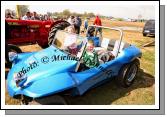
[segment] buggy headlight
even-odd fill
[[[25,74],[21,76],[18,75],[18,73],[14,73],[14,76],[13,76],[15,83],[16,81],[16,86],[19,87],[24,87],[25,85],[24,84],[27,80],[27,75]]]
[[[8,53],[9,57],[9,61],[11,62],[15,60],[16,58],[17,60],[18,54],[14,52],[10,52]]]

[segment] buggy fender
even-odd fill
[[[112,70],[114,70],[113,75],[113,76],[117,76],[119,72],[119,71],[123,65],[128,64],[132,62],[134,60],[141,57],[142,55],[142,54],[140,50],[141,49],[136,48],[136,47],[132,45],[128,47],[121,51],[115,59],[107,63],[108,67],[109,65]]]
[[[27,96],[30,97],[36,98],[49,95],[51,94],[58,93],[71,88],[75,86],[75,82],[74,81],[68,73],[59,73],[61,74],[54,75],[50,77],[43,78],[39,80],[36,80],[27,84],[26,86],[22,88],[16,87],[15,82],[16,81],[12,80],[8,83],[11,85],[8,85],[8,89],[10,96],[14,97],[16,95],[22,94]]]
[[[23,60],[21,59],[27,58],[32,55],[36,53],[37,52],[25,52],[27,53],[22,53],[18,54],[18,60]]]
[[[143,55],[142,54],[140,50],[140,48],[139,50],[136,46],[133,45],[129,46],[130,47],[124,49],[119,55],[117,59],[118,62],[119,60],[119,62],[124,64],[132,62],[134,59],[139,58]]]

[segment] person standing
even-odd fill
[[[44,19],[45,21],[49,20],[49,18],[47,14],[44,15]]]
[[[27,12],[26,13],[22,18],[22,20],[31,20],[31,13],[29,11]]]
[[[39,14],[39,18],[42,22],[44,19],[44,18],[42,14]]]
[[[33,17],[32,15],[31,20],[40,20],[40,19],[35,11],[34,13],[33,11]]]
[[[12,13],[7,13],[6,19],[14,19],[14,17],[10,14]]]
[[[75,16],[70,16],[67,21],[68,22],[72,25],[74,25],[75,22],[74,17]]]
[[[98,26],[102,26],[102,23],[100,17],[97,15],[93,24]],[[98,27],[96,27],[95,32],[95,37],[97,34],[98,31],[99,33],[101,41],[102,39],[102,28]]]
[[[84,31],[87,30],[88,26],[88,18],[85,18],[84,23]]]
[[[75,21],[74,25],[76,30],[76,34],[79,34],[80,32],[80,26],[82,25],[82,21],[80,17],[78,15],[76,18],[75,16]]]

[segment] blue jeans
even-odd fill
[[[99,35],[100,40],[100,44],[101,44],[102,38],[102,28],[98,27],[96,27],[95,32],[95,36],[97,36],[97,32],[99,32],[99,33],[100,37]]]

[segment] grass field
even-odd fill
[[[155,102],[155,86],[154,88],[155,80],[154,76],[155,72],[155,46],[145,47],[142,46],[146,43],[154,40],[154,37],[143,37],[141,32],[133,31],[124,31],[124,35],[123,39],[129,43],[133,44],[140,48],[142,52],[142,57],[140,61],[141,65],[140,64],[141,68],[137,77],[137,78],[132,86],[128,88],[122,88],[117,86],[114,81],[109,82],[99,87],[90,90],[82,96],[72,97],[68,97],[68,100],[70,104],[81,105],[87,105],[91,104],[98,105],[106,105],[110,104],[117,105],[125,105],[129,104],[136,105],[153,105]],[[143,27],[145,23],[131,22],[127,22],[115,21],[103,20],[103,25],[111,27],[120,26],[128,26]],[[26,46],[20,46],[20,47],[24,52],[35,51],[41,50],[41,48],[37,45],[30,45]],[[6,101],[5,99],[6,104],[19,104],[19,101],[14,99],[10,98],[6,90]],[[108,32],[104,32],[107,33],[104,35],[108,35]]]

